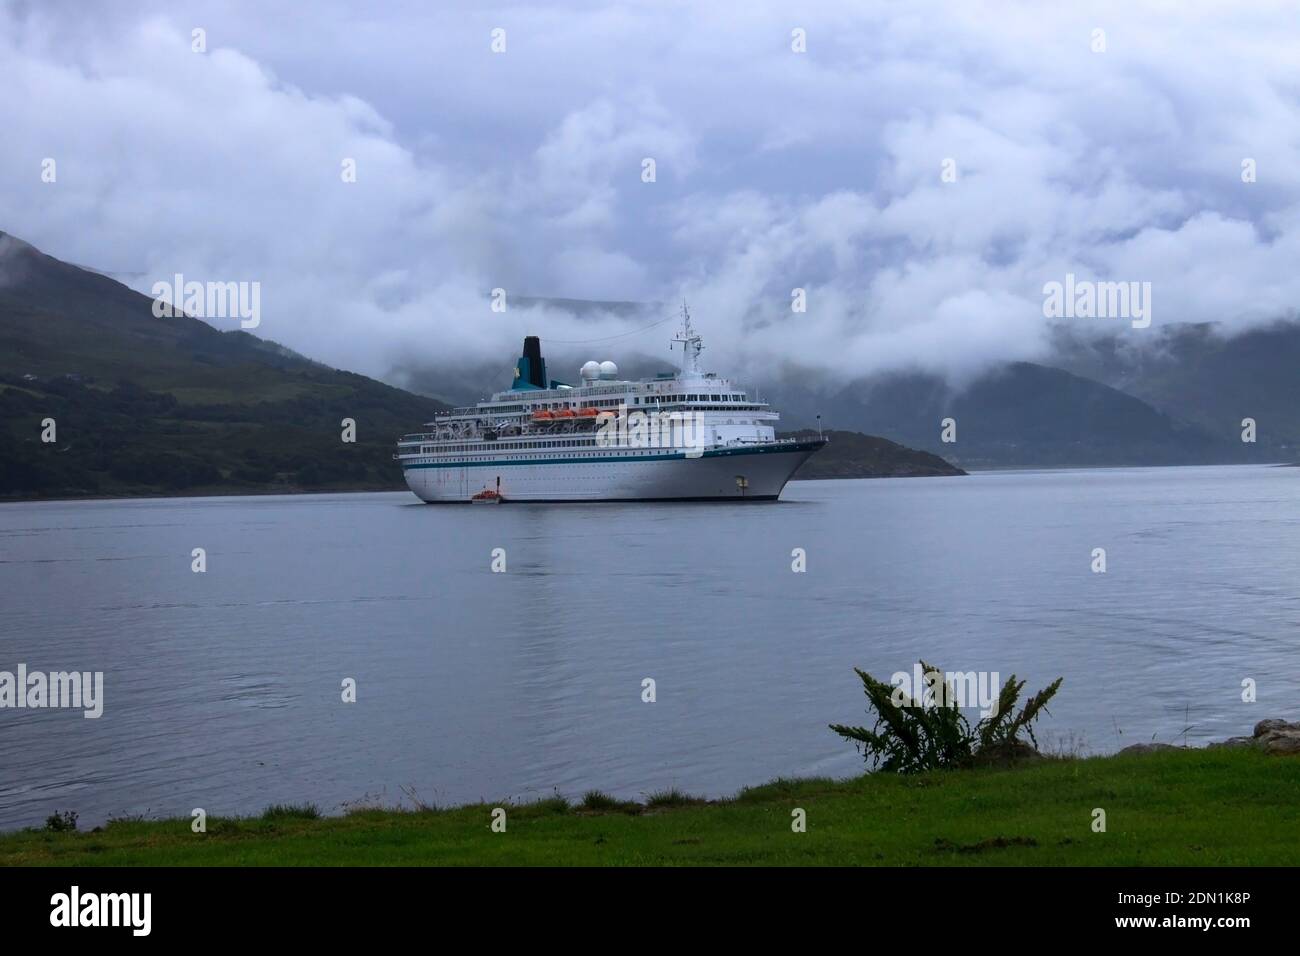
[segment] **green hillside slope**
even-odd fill
[[[353,373],[331,369],[245,332],[221,332],[191,317],[155,318],[151,300],[104,276],[60,262],[0,232],[0,496],[23,497],[313,490],[403,487],[400,470],[391,459],[394,438],[428,420],[443,404]],[[355,420],[355,443],[342,441],[344,418]],[[42,441],[46,419],[54,419],[54,442]]]

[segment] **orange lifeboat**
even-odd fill
[[[555,413],[555,418],[572,418],[576,417],[575,413],[572,409],[564,408]]]
[[[599,414],[597,409],[593,407],[584,407],[577,410],[576,415],[581,418],[594,418]]]
[[[556,417],[550,410],[542,409],[535,412],[532,416],[534,420],[551,420]]]

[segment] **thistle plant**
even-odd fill
[[[1027,745],[1018,737],[1023,730],[1037,749],[1032,723],[1042,714],[1062,683],[1061,677],[1028,699],[1017,713],[1016,707],[1024,682],[1012,675],[1000,690],[995,708],[973,726],[957,706],[954,687],[939,669],[921,661],[922,672],[932,676],[933,686],[918,697],[909,697],[902,689],[877,679],[857,668],[870,709],[877,716],[873,728],[832,724],[829,729],[855,744],[871,769],[899,773],[966,767],[982,759],[1013,757]]]

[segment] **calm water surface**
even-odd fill
[[[104,671],[104,716],[90,721],[74,710],[0,710],[0,830],[38,824],[54,810],[76,809],[87,826],[115,816],[255,813],[273,802],[314,802],[330,813],[357,799],[396,804],[409,790],[427,802],[527,799],[596,787],[626,798],[669,787],[716,796],[781,775],[854,774],[861,759],[825,725],[865,719],[855,665],[885,677],[922,657],[949,670],[1017,672],[1034,690],[1061,674],[1066,680],[1039,742],[1099,753],[1144,740],[1197,742],[1242,733],[1263,716],[1300,717],[1300,468],[1218,467],[986,473],[965,478],[791,483],[779,504],[423,506],[407,493],[0,504],[0,669]],[[1106,548],[1108,573],[1091,573],[1092,549]],[[791,573],[792,548],[807,550],[807,573]],[[1242,679],[1258,681],[1258,703],[1241,702]],[[207,549],[207,573],[192,573],[190,551]],[[490,572],[492,549],[506,549],[507,573]],[[356,679],[357,703],[341,702],[340,682]],[[641,702],[644,677],[657,681],[657,703]]]

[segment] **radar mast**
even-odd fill
[[[682,330],[670,341],[683,343],[683,356],[681,366],[681,379],[694,379],[702,377],[699,358],[703,348],[701,336],[694,331],[687,305],[684,300],[681,307],[682,323]]]

